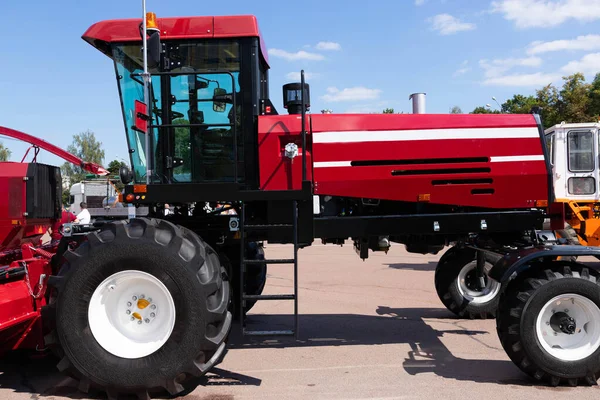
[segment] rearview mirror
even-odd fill
[[[218,112],[225,112],[226,108],[227,92],[225,89],[221,88],[216,88],[214,89],[213,100],[213,111]]]
[[[131,170],[126,166],[122,165],[119,170],[119,174],[121,182],[125,185],[129,184],[133,179],[133,175]]]
[[[148,49],[148,66],[151,68],[155,68],[160,65],[162,48],[160,38],[160,32],[152,32],[149,38],[147,43]]]

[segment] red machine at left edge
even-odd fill
[[[58,245],[58,240],[41,245],[41,238],[55,222],[61,218],[62,181],[59,167],[34,162],[0,162],[0,353],[21,348],[38,348],[43,345],[43,330],[41,324],[41,309],[46,303],[46,283],[52,272],[51,261]],[[107,172],[100,166],[92,163],[87,163],[67,152],[38,138],[8,128],[0,127],[0,135],[16,138],[27,142],[37,149],[42,148],[93,173],[104,174]]]

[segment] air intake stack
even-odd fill
[[[409,100],[412,100],[412,104],[413,114],[425,114],[425,101],[426,93],[414,93],[409,96]]]

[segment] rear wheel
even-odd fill
[[[513,362],[524,372],[535,379],[547,382],[554,386],[565,383],[575,387],[579,384],[594,385],[600,377],[600,290],[598,273],[580,264],[569,262],[554,262],[539,270],[528,272],[510,282],[505,293],[501,297],[497,322],[497,331],[502,345]]]
[[[77,378],[83,391],[94,388],[106,391],[111,398],[121,393],[134,393],[142,397],[148,397],[148,393],[165,389],[174,396],[184,390],[182,384],[187,378],[202,376],[223,358],[225,351],[225,340],[231,325],[231,316],[227,310],[229,299],[229,283],[216,253],[193,232],[162,220],[133,219],[130,223],[118,222],[105,226],[101,231],[88,234],[88,240],[74,251],[65,253],[66,261],[58,275],[48,282],[56,288],[55,300],[50,307],[55,313],[55,330],[46,338],[47,346],[54,347],[61,358],[57,368]]]
[[[446,252],[439,261],[435,274],[435,282],[436,290],[441,301],[448,309],[461,318],[480,318],[484,319],[495,316],[501,287],[500,283],[484,275],[485,288],[481,289],[477,274],[477,268],[476,251],[469,249],[461,249],[454,247]],[[488,271],[493,266],[491,262],[487,261],[485,267]]]

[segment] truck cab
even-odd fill
[[[599,185],[600,181],[599,166],[600,143],[598,133],[600,123],[577,123],[571,124],[561,123],[545,130],[545,139],[550,159],[556,201],[563,202],[575,201],[580,202],[594,202],[600,200],[600,194]]]
[[[574,229],[580,243],[588,245],[600,246],[600,150],[599,121],[589,123],[561,123],[545,130],[545,141],[550,163],[555,197],[556,210],[560,210],[560,220],[565,222]],[[569,234],[569,229],[564,234]]]

